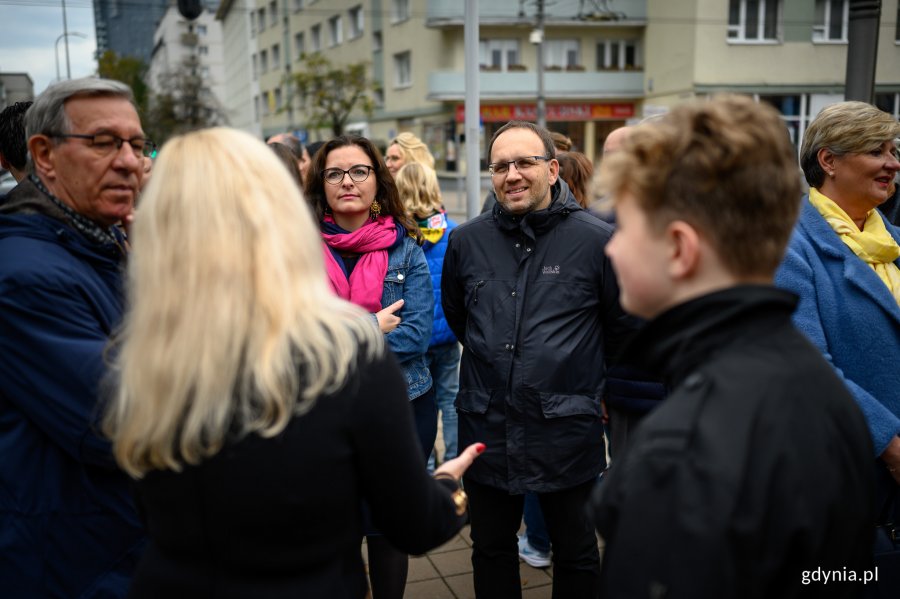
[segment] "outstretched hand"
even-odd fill
[[[448,460],[435,470],[435,476],[442,474],[451,476],[458,481],[474,461],[487,447],[482,443],[475,443],[468,446],[458,457]]]

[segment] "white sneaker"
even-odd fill
[[[529,565],[535,568],[545,568],[551,566],[550,552],[540,552],[533,548],[528,541],[526,534],[519,535],[518,546],[518,556]]]

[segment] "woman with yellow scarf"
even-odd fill
[[[867,421],[875,449],[877,497],[876,517],[883,518],[887,510],[900,517],[897,489],[900,482],[900,284],[900,230],[889,223],[876,208],[893,194],[893,181],[900,167],[897,148],[900,125],[892,116],[867,103],[849,101],[828,106],[812,121],[804,136],[799,161],[810,187],[785,258],[776,277],[777,284],[794,292],[800,297],[795,323],[826,356],[855,397]]]

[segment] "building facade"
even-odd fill
[[[484,157],[486,141],[501,124],[513,118],[536,120],[540,70],[548,128],[567,134],[579,149],[596,159],[607,134],[617,127],[666,110],[680,100],[722,92],[749,93],[780,108],[798,145],[809,121],[823,105],[842,99],[846,66],[849,0],[542,0],[495,0],[479,2],[479,78],[482,133],[478,142]],[[378,89],[373,94],[377,107],[371,115],[353,114],[347,129],[384,142],[403,131],[411,131],[427,142],[442,170],[461,170],[465,77],[464,29],[465,3],[461,0],[245,0],[240,10],[231,9],[225,18],[250,30],[248,48],[227,47],[226,52],[250,54],[250,90],[254,124],[264,136],[290,129],[307,141],[328,138],[330,131],[310,131],[289,81],[303,53],[320,52],[337,65],[364,60]],[[876,82],[876,104],[896,115],[900,112],[900,30],[897,25],[898,0],[883,0]],[[544,68],[538,70],[540,48]]]
[[[262,126],[260,117],[254,105],[254,99],[260,96],[258,79],[253,80],[251,64],[251,54],[255,54],[255,40],[251,33],[249,14],[256,11],[255,0],[223,0],[215,16],[216,20],[221,23],[223,46],[224,76],[223,108],[231,126],[244,130],[258,137],[262,137]]]
[[[149,64],[154,43],[154,31],[171,0],[144,0],[137,2],[126,0],[94,0],[93,4],[98,57],[103,55],[108,50],[113,50],[119,57],[127,56],[136,57]]]
[[[28,73],[0,73],[0,110],[17,102],[33,101],[35,96],[33,81]]]
[[[183,17],[174,5],[168,7],[157,27],[154,36],[154,46],[151,55],[147,78],[150,87],[157,91],[165,89],[165,78],[182,69],[189,69],[191,74],[201,78],[203,93],[211,95],[217,105],[222,105],[225,97],[225,74],[222,26],[221,22],[215,19],[215,13],[207,8],[196,19],[189,21]]]

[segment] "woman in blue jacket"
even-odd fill
[[[325,246],[327,273],[333,289],[341,297],[368,310],[375,317],[388,345],[400,363],[405,374],[410,402],[423,454],[427,459],[435,440],[437,429],[437,414],[431,377],[425,357],[431,335],[434,303],[432,283],[416,224],[409,219],[400,201],[396,186],[376,148],[368,139],[354,136],[340,136],[325,143],[313,159],[305,186],[307,198],[318,210]],[[390,546],[382,536],[367,526],[370,577],[374,599],[402,597],[408,568],[407,556]]]

